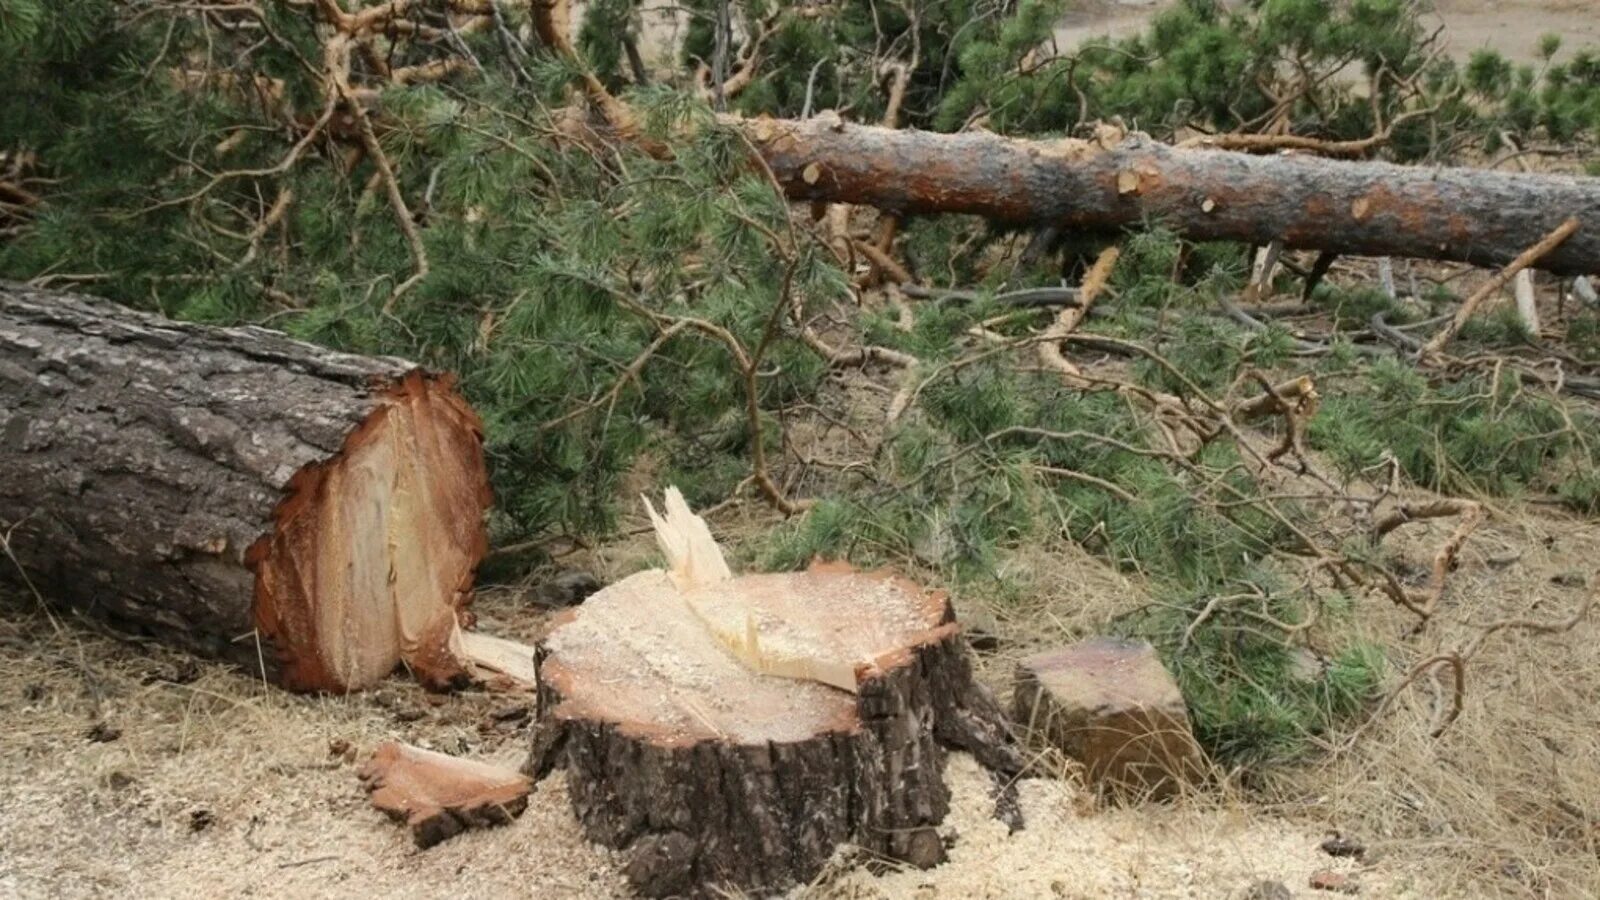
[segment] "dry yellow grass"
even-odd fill
[[[1593,613],[1570,632],[1550,637],[1503,631],[1467,666],[1463,714],[1440,739],[1430,738],[1438,702],[1448,702],[1449,685],[1425,682],[1402,694],[1395,708],[1355,742],[1300,770],[1279,773],[1270,787],[1272,795],[1300,816],[1328,820],[1354,832],[1407,869],[1424,873],[1447,896],[1600,897],[1600,706],[1600,622]],[[1362,621],[1372,637],[1390,648],[1420,646],[1424,654],[1458,647],[1477,633],[1475,625],[1515,616],[1554,621],[1568,617],[1600,584],[1600,528],[1592,522],[1538,507],[1501,509],[1470,542],[1448,586],[1444,619],[1419,639],[1401,637],[1412,623],[1394,609],[1373,604]],[[1449,523],[1436,523],[1405,536],[1407,558],[1422,559],[1448,533]]]
[[[246,673],[194,661],[159,648],[129,645],[70,621],[59,631],[12,596],[0,612],[0,810],[0,897],[134,896],[391,897],[475,896],[608,897],[625,895],[611,855],[584,842],[570,813],[559,774],[538,786],[526,815],[508,828],[467,834],[427,851],[414,850],[408,834],[368,806],[348,758],[330,752],[330,742],[348,742],[362,758],[376,743],[391,738],[510,764],[520,762],[526,742],[525,722],[499,722],[495,716],[526,702],[525,698],[470,693],[432,700],[399,677],[378,693],[346,698],[298,697],[265,687]],[[1070,781],[1038,780],[1023,784],[1022,799],[1031,827],[1011,837],[990,816],[989,781],[968,758],[952,761],[955,810],[944,830],[953,842],[952,861],[934,871],[875,874],[842,862],[832,878],[796,896],[968,897],[1226,896],[1263,877],[1302,887],[1311,870],[1354,867],[1323,856],[1315,823],[1291,823],[1239,803],[1200,802],[1141,810],[1097,813]],[[520,630],[534,627],[533,614],[504,595],[487,603],[488,617]],[[1388,883],[1381,870],[1361,875],[1373,892]],[[88,736],[101,723],[120,734],[97,743]]]
[[[559,776],[538,786],[527,814],[509,828],[469,834],[425,852],[366,803],[350,762],[329,753],[330,741],[348,741],[361,755],[388,738],[515,765],[525,751],[526,723],[495,718],[527,699],[474,693],[432,699],[400,677],[377,693],[347,698],[296,697],[265,687],[248,674],[114,639],[69,621],[59,631],[13,591],[0,609],[0,896],[176,896],[188,894],[317,897],[475,896],[620,897],[624,886],[609,853],[585,843],[572,818]],[[954,811],[943,830],[954,839],[949,863],[933,871],[875,873],[846,861],[799,897],[1237,897],[1257,879],[1280,880],[1300,896],[1316,868],[1352,871],[1368,897],[1586,897],[1600,894],[1600,807],[1600,628],[1591,620],[1560,637],[1502,634],[1469,668],[1466,711],[1442,740],[1427,737],[1434,713],[1427,684],[1413,689],[1353,747],[1272,776],[1263,789],[1248,793],[1230,785],[1173,805],[1097,811],[1070,778],[1025,781],[1020,792],[1030,827],[1012,836],[989,817],[988,782],[965,757],[953,761]],[[1361,626],[1400,660],[1471,637],[1464,624],[1527,612],[1558,619],[1592,589],[1600,553],[1600,525],[1534,508],[1500,510],[1470,542],[1450,583],[1443,620],[1420,639],[1405,635],[1412,622],[1381,600],[1365,601]],[[1018,551],[1004,564],[1029,586],[1023,599],[956,598],[962,616],[991,619],[1003,649],[980,657],[980,672],[1003,693],[1014,658],[1046,644],[1076,639],[1146,599],[1141,586],[1071,545]],[[481,603],[482,616],[497,632],[529,637],[538,631],[540,617],[511,591],[490,591]],[[646,563],[645,540],[608,546],[583,562],[609,578]],[[1450,524],[1442,522],[1397,533],[1394,546],[1414,562],[1425,563]],[[1359,838],[1374,851],[1366,864],[1330,859],[1317,846],[1334,829]],[[758,511],[724,517],[735,533],[769,525]],[[116,740],[95,743],[87,735],[101,721],[121,732]],[[1588,588],[1571,587],[1573,572],[1589,579]]]

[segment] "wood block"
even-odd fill
[[[1164,668],[1153,647],[1146,642],[1098,638],[1032,656],[1017,665],[1013,714],[1019,726],[1039,741],[1055,747],[1084,764],[1091,784],[1105,792],[1122,797],[1165,797],[1198,778],[1204,769],[1203,757],[1193,737],[1185,703],[1171,675]]]

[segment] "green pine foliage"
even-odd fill
[[[1570,408],[1553,397],[1525,390],[1509,372],[1496,382],[1478,375],[1436,384],[1408,364],[1386,359],[1369,367],[1363,379],[1341,382],[1340,390],[1326,399],[1322,413],[1311,422],[1310,440],[1347,474],[1374,473],[1392,456],[1409,480],[1439,492],[1480,496],[1555,493],[1579,511],[1593,512],[1593,486],[1600,464],[1591,436],[1600,432],[1600,421],[1589,408]]]
[[[631,98],[663,138],[675,141],[670,163],[619,146],[616,158],[552,145],[547,110],[564,102],[565,67],[549,58],[530,61],[534,85],[517,86],[505,71],[470,82],[390,90],[384,95],[385,145],[405,194],[418,199],[431,274],[389,311],[387,300],[412,263],[368,158],[350,172],[316,149],[288,172],[230,178],[197,197],[218,169],[268,171],[284,158],[293,136],[260,127],[250,97],[225,91],[197,94],[149,73],[159,40],[167,40],[169,65],[205,36],[180,17],[172,33],[102,33],[46,44],[61,57],[37,60],[27,94],[0,104],[0,121],[28,122],[13,131],[70,178],[75,191],[56,197],[24,237],[0,248],[0,271],[20,278],[66,269],[110,276],[92,282],[96,292],[175,316],[209,322],[265,321],[305,338],[350,351],[399,355],[459,374],[464,391],[485,419],[502,536],[545,531],[602,532],[611,526],[620,478],[647,457],[670,461],[697,499],[726,496],[747,472],[750,442],[738,372],[727,347],[691,329],[666,341],[651,360],[648,378],[623,378],[623,371],[662,331],[650,314],[693,315],[754,346],[785,285],[800,308],[846,295],[843,275],[811,242],[776,248],[753,223],[776,235],[787,227],[787,204],[746,165],[738,136],[709,122],[702,107],[671,91],[642,92]],[[814,389],[824,363],[795,340],[784,339],[768,350],[759,390],[762,409],[775,409]],[[258,59],[259,70],[315,110],[316,96],[292,53]],[[274,28],[310,54],[316,36],[301,12],[275,8]],[[248,231],[281,190],[298,197],[281,225],[251,242]],[[78,86],[61,84],[48,70],[88,55],[103,62]],[[203,165],[174,165],[224,141],[237,127],[249,130],[224,159]],[[498,51],[490,37],[473,46],[484,59]],[[594,409],[564,419],[577,402],[591,399]]]

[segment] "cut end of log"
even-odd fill
[[[532,784],[527,777],[515,771],[394,742],[381,745],[359,774],[375,807],[411,828],[417,846],[427,848],[468,828],[505,825],[525,811]]]
[[[483,513],[491,499],[481,449],[481,423],[446,379],[414,371],[380,387],[373,410],[350,432],[338,454],[297,471],[275,513],[271,531],[252,546],[248,559],[256,572],[254,613],[258,631],[278,649],[285,686],[305,690],[346,691],[371,686],[403,663],[427,685],[442,688],[465,682],[458,614],[471,597],[474,572],[488,545]]]

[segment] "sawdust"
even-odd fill
[[[584,841],[559,774],[537,786],[524,816],[508,827],[464,835],[425,852],[415,850],[407,833],[370,807],[356,780],[356,766],[380,741],[392,739],[504,764],[519,764],[530,740],[527,697],[465,693],[437,701],[399,677],[375,693],[345,698],[290,696],[246,674],[151,647],[129,646],[68,622],[60,633],[13,594],[0,602],[0,897],[184,896],[351,897],[520,896],[594,898],[625,896],[613,855]],[[1367,844],[1369,865],[1356,874],[1364,897],[1586,897],[1600,892],[1600,710],[1600,624],[1592,621],[1558,639],[1505,635],[1473,662],[1465,712],[1441,741],[1427,738],[1439,692],[1427,683],[1410,692],[1358,747],[1277,774],[1248,793],[1231,788],[1169,805],[1097,811],[1068,779],[1023,781],[1020,792],[1028,828],[1012,836],[990,818],[989,784],[963,756],[951,759],[950,861],[932,871],[873,874],[869,866],[844,865],[798,897],[1239,897],[1257,879],[1277,880],[1302,897],[1312,869],[1355,870],[1317,848],[1336,829]],[[1600,525],[1538,506],[1501,503],[1464,550],[1446,596],[1447,620],[1419,641],[1423,652],[1462,640],[1468,623],[1528,612],[1558,618],[1599,581]],[[958,617],[984,623],[1000,640],[1000,651],[977,655],[981,676],[1003,693],[1015,657],[1086,633],[1149,599],[1137,576],[1117,572],[1072,544],[1015,551],[999,564],[1019,596],[958,596]],[[510,591],[481,591],[480,617],[505,635],[536,636],[544,618]],[[1391,653],[1418,652],[1406,617],[1375,599],[1361,605],[1360,626]],[[1391,535],[1393,551],[1423,570],[1450,523],[1424,522]],[[578,561],[610,580],[649,561],[644,537]],[[717,522],[719,535],[771,527],[753,511]],[[121,735],[108,743],[89,738],[100,721]],[[335,740],[353,745],[353,760],[328,754]]]
[[[465,834],[425,851],[415,850],[408,832],[369,806],[356,777],[357,764],[382,740],[395,739],[511,766],[521,762],[529,738],[525,723],[504,716],[529,698],[462,693],[433,706],[420,690],[397,679],[378,693],[346,698],[290,696],[234,671],[154,649],[141,651],[69,624],[59,636],[37,614],[0,606],[0,714],[8,726],[0,736],[0,896],[25,898],[229,896],[320,898],[548,897],[607,898],[627,896],[612,854],[585,842],[571,813],[560,773],[537,785],[525,815],[506,827]],[[1315,828],[1290,826],[1241,806],[1162,807],[1085,815],[1076,811],[1083,802],[1070,782],[1027,781],[1020,790],[1029,828],[1012,836],[990,818],[990,781],[967,756],[956,755],[949,762],[955,809],[944,830],[954,840],[951,861],[933,871],[873,875],[861,867],[796,894],[801,897],[1012,897],[1105,896],[1101,888],[1139,895],[1231,896],[1258,875],[1301,888],[1309,870],[1338,865],[1319,851]],[[86,736],[99,720],[121,731],[118,739],[97,743]],[[356,762],[328,752],[334,740],[350,742]]]
[[[728,620],[733,633],[742,633],[749,620],[764,646],[784,652],[855,665],[911,643],[926,630],[938,625],[942,608],[894,581],[861,574],[816,572],[750,575],[697,588],[693,595],[698,613],[663,571],[651,570],[632,575],[592,596],[568,621],[554,628],[547,640],[551,681],[564,698],[558,714],[619,723],[627,730],[671,742],[723,737],[741,742],[796,741],[855,723],[854,697],[821,684],[757,675],[719,643],[701,619]]]
[[[564,700],[557,711],[559,715],[619,723],[629,734],[646,734],[662,742],[679,742],[723,737],[744,742],[804,740],[850,719],[855,701],[850,695],[815,683],[756,676],[716,642],[662,571],[652,570],[634,575],[590,597],[573,620],[551,631],[545,673]]]
[[[1352,859],[1335,860],[1320,852],[1318,834],[1239,811],[1213,807],[1094,810],[1068,781],[1024,780],[1019,791],[1027,827],[1014,835],[991,815],[990,777],[972,759],[964,754],[951,757],[946,776],[952,790],[952,810],[940,832],[953,841],[948,862],[930,871],[903,870],[876,877],[859,868],[823,888],[802,893],[819,898],[983,898],[1226,897],[1243,895],[1257,880],[1276,880],[1297,891],[1306,886],[1312,873],[1324,869],[1351,874],[1360,882],[1363,895],[1385,897],[1427,896],[1390,882],[1380,871],[1365,871]]]

